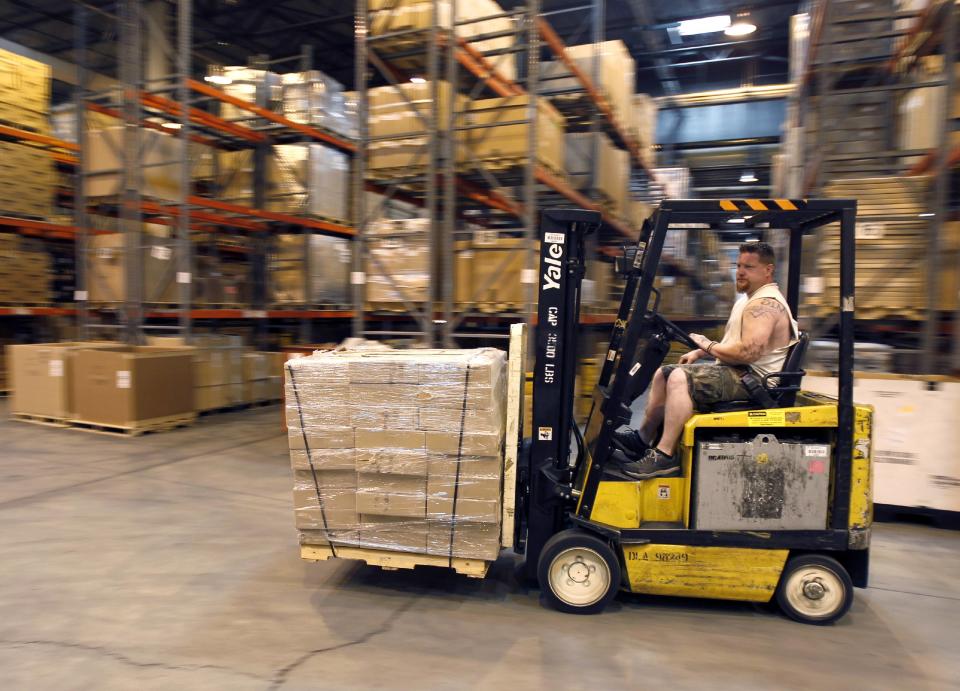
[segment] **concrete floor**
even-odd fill
[[[66,689],[547,688],[733,688],[960,689],[960,649],[956,637],[960,606],[960,533],[913,525],[879,524],[874,533],[872,588],[860,592],[848,617],[830,628],[795,624],[769,609],[747,604],[622,596],[600,617],[575,617],[544,609],[537,595],[512,581],[513,560],[503,557],[484,581],[470,580],[439,569],[387,573],[355,562],[305,563],[299,559],[292,522],[289,470],[276,407],[206,418],[193,428],[133,439],[118,439],[9,421],[4,400],[0,408],[0,686],[6,689]]]

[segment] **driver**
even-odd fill
[[[699,348],[682,355],[678,364],[661,367],[654,375],[643,420],[639,430],[625,428],[615,432],[613,443],[624,453],[613,456],[620,462],[620,471],[627,476],[638,479],[679,475],[680,465],[675,449],[685,422],[696,412],[705,413],[718,402],[750,399],[750,395],[740,377],[750,371],[759,378],[782,370],[790,346],[797,342],[799,331],[786,300],[773,280],[775,257],[771,246],[763,241],[741,244],[736,273],[736,291],[747,296],[734,304],[722,340],[718,343],[698,334],[689,334]],[[707,356],[715,357],[716,363],[694,363]],[[655,434],[662,423],[663,431],[658,441]]]

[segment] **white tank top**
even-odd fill
[[[776,283],[769,283],[759,288],[751,295],[737,301],[732,308],[722,343],[738,340],[742,337],[742,316],[745,308],[749,303],[762,298],[769,298],[777,300],[785,309],[790,319],[791,335],[790,341],[787,345],[764,354],[749,367],[760,376],[781,371],[785,362],[790,347],[796,343],[799,337],[799,327],[790,310],[789,306]]]

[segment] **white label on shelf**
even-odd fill
[[[88,300],[88,292],[84,290],[74,290],[74,300],[77,302],[82,302]]]
[[[150,254],[153,258],[163,261],[168,261],[172,255],[172,250],[168,247],[154,245],[151,247]]]
[[[190,284],[192,277],[190,272],[177,272],[177,280],[176,278],[178,284]]]
[[[547,244],[565,244],[565,234],[561,233],[547,232],[544,237],[544,242]]]
[[[523,269],[521,272],[521,283],[526,284],[532,284],[537,282],[537,274],[536,270],[532,269]]]
[[[818,294],[823,292],[825,283],[823,277],[815,276],[808,276],[803,279],[803,292],[811,294]]]
[[[116,387],[119,389],[129,389],[131,386],[131,373],[127,370],[120,370],[116,372]]]
[[[885,224],[880,222],[864,222],[856,224],[855,237],[858,240],[871,240],[884,238],[885,232]]]
[[[476,230],[474,236],[475,242],[479,245],[495,245],[499,237],[498,231],[492,230]]]
[[[672,276],[662,276],[661,279],[661,285],[664,287],[670,287],[676,285],[676,277]]]
[[[48,366],[48,376],[53,377],[63,377],[63,361],[58,359],[49,361]]]
[[[607,358],[606,356],[607,361],[613,362],[614,361],[616,356],[616,352],[614,349],[610,349],[607,353]]]
[[[26,308],[14,308],[13,313],[14,316],[27,316],[33,313],[33,310]]]
[[[363,285],[366,281],[365,272],[359,271],[354,271],[350,273],[350,283],[353,285]]]

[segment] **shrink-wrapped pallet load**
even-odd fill
[[[500,550],[506,370],[505,352],[485,347],[477,350],[325,351],[288,361],[285,368],[286,406],[296,525],[303,545],[328,545],[464,559],[495,560]]]

